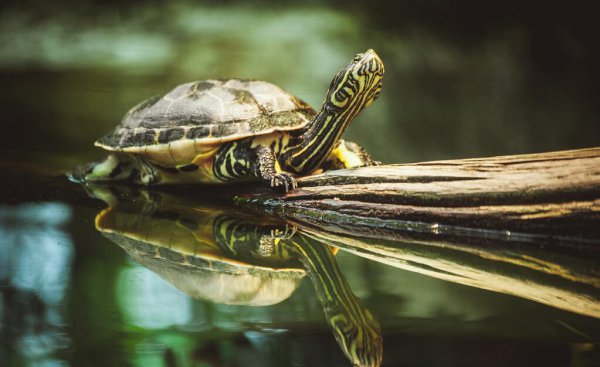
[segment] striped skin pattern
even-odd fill
[[[320,112],[304,134],[300,137],[300,141],[296,147],[290,148],[284,159],[287,167],[299,174],[305,174],[315,169],[323,163],[340,139],[342,134],[354,118],[363,108],[368,106],[379,96],[382,86],[384,67],[382,62],[372,49],[365,53],[356,55],[352,62],[337,73],[332,82]]]
[[[218,243],[231,255],[241,257],[253,262],[259,260],[261,265],[272,259],[284,260],[288,263],[295,259],[300,262],[310,278],[318,298],[322,306],[328,323],[335,336],[337,342],[349,360],[356,366],[380,366],[383,353],[383,346],[379,323],[367,309],[361,306],[359,299],[354,295],[338,266],[330,247],[315,241],[303,234],[290,230],[289,226],[258,226],[242,222],[233,218],[223,216],[214,221],[213,232]]]
[[[382,360],[383,352],[383,344],[379,324],[370,311],[360,305],[359,300],[352,292],[348,284],[336,263],[330,248],[301,234],[294,237],[287,242],[289,246],[293,246],[296,253],[312,281],[314,288],[322,306],[327,320],[335,336],[336,340],[347,357],[355,366],[379,366]]]
[[[281,188],[286,192],[292,189],[296,188],[296,180],[288,173],[282,171],[276,156],[277,148],[273,147],[276,143],[271,144],[271,148],[264,145],[253,146],[254,139],[244,139],[246,140],[230,142],[224,145],[216,156],[213,165],[213,173],[216,178],[222,181],[235,180],[251,177],[259,177],[269,183],[270,187],[275,188]]]
[[[359,54],[334,77],[321,110],[303,134],[291,137],[289,142],[278,151],[274,149],[270,153],[263,151],[248,152],[236,151],[241,149],[246,150],[253,144],[247,143],[243,149],[242,144],[232,143],[223,147],[217,155],[213,169],[215,176],[223,180],[235,179],[253,174],[270,183],[270,187],[283,187],[285,191],[296,187],[295,179],[283,171],[290,172],[296,175],[306,175],[318,169],[330,157],[332,150],[338,146],[341,136],[356,115],[365,107],[371,104],[380,94],[384,69],[383,63],[372,49],[363,54]],[[361,153],[364,159],[362,165],[374,164],[366,153]],[[235,165],[237,158],[243,161],[242,165]],[[258,159],[246,160],[254,154]],[[342,161],[347,159],[341,156]]]
[[[292,252],[290,248],[279,245],[281,240],[290,238],[296,231],[290,227],[278,225],[263,225],[251,224],[226,215],[216,217],[213,223],[213,235],[216,241],[226,253],[231,256],[246,260],[254,264],[280,267],[289,266],[299,266],[293,262],[297,254]]]
[[[273,188],[287,192],[297,187],[295,176],[308,175],[327,168],[345,168],[377,164],[360,148],[354,150],[342,149],[341,136],[357,114],[377,99],[381,90],[384,67],[382,61],[372,49],[358,55],[336,74],[332,81],[321,110],[317,113],[307,104],[270,83],[239,79],[199,81],[180,85],[162,97],[150,99],[133,108],[113,131],[97,141],[96,145],[113,152],[113,157],[123,158],[124,165],[132,162],[126,155],[135,156],[138,164],[128,168],[130,175],[121,174],[126,169],[108,161],[89,168],[80,181],[108,181],[125,179],[145,185],[189,183],[216,183],[259,178]],[[113,167],[119,174],[108,171],[106,167]]]
[[[130,186],[91,186],[90,190],[93,196],[106,202],[110,205],[96,216],[96,228],[112,241],[118,244],[143,265],[155,271],[185,293],[188,288],[192,297],[199,296],[199,291],[194,285],[199,283],[210,289],[219,288],[219,295],[201,292],[202,299],[236,299],[240,291],[248,295],[247,299],[253,299],[252,293],[258,290],[254,280],[246,291],[243,284],[213,284],[210,279],[220,282],[221,278],[216,274],[253,274],[263,283],[275,278],[294,280],[303,278],[303,270],[311,280],[327,321],[341,349],[354,366],[380,366],[383,350],[379,324],[354,294],[336,262],[333,248],[306,235],[290,225],[272,221],[268,218],[257,218],[247,213],[230,213],[216,207],[190,206],[186,199],[152,191],[140,190]],[[192,269],[204,269],[209,271],[198,273]],[[277,295],[277,290],[267,292]]]

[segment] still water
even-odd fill
[[[195,6],[179,1],[113,9],[85,1],[75,10],[66,2],[54,9],[16,5],[0,9],[1,136],[0,193],[0,366],[294,366],[405,365],[428,366],[592,366],[600,364],[599,253],[591,244],[557,247],[552,238],[441,237],[433,235],[342,235],[256,213],[194,193],[167,193],[125,188],[84,188],[67,182],[62,173],[80,163],[99,158],[103,153],[92,147],[93,141],[112,128],[131,105],[178,84],[196,79],[238,77],[272,81],[318,107],[334,72],[357,52],[375,48],[387,66],[382,96],[354,122],[346,136],[361,144],[383,163],[535,152],[599,145],[600,141],[598,98],[595,40],[586,30],[587,18],[563,9],[551,10],[556,17],[537,17],[526,6],[511,13],[489,5],[498,17],[492,22],[464,7],[406,4],[367,7],[357,1],[345,8],[328,4],[270,6],[241,4]]]
[[[552,365],[592,366],[597,362],[600,315],[596,251],[543,250],[530,241],[458,240],[405,234],[403,239],[343,236],[304,227],[187,194],[162,193],[127,187],[94,187],[83,190],[74,186],[67,202],[53,201],[0,206],[2,245],[2,365],[53,365],[226,366],[267,365],[279,366],[362,365]]]

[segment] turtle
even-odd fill
[[[278,218],[241,212],[229,207],[198,202],[180,195],[145,191],[120,195],[117,187],[98,186],[92,189],[93,195],[106,201],[110,205],[96,215],[95,224],[98,231],[125,250],[135,261],[155,272],[179,289],[194,298],[218,303],[253,306],[267,306],[281,302],[289,297],[307,275],[323,308],[326,320],[343,352],[354,366],[379,366],[382,358],[382,340],[379,323],[354,294],[334,259],[338,249],[304,235],[302,231]]]
[[[127,180],[141,185],[237,182],[250,179],[261,180],[276,190],[290,191],[298,186],[295,178],[327,170],[379,164],[360,145],[342,139],[342,135],[356,115],[379,97],[385,66],[375,51],[370,49],[357,55],[334,75],[319,113],[301,99],[266,81],[245,79],[210,79],[181,84],[162,96],[153,97],[142,102],[127,112],[120,123],[110,132],[96,141],[95,145],[111,152],[104,161],[86,165],[70,177],[80,182],[93,182]]]

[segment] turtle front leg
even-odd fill
[[[252,147],[252,140],[245,140],[227,143],[220,149],[215,158],[213,165],[213,172],[216,178],[222,181],[226,181],[250,177],[256,177],[261,179],[274,189],[281,189],[286,192],[294,189],[298,186],[295,178],[289,173],[282,171],[280,166],[274,153],[269,147],[262,145],[256,147]]]
[[[363,147],[353,142],[347,141],[341,139],[321,166],[322,170],[331,170],[358,167],[381,165],[381,162],[373,160]]]
[[[295,189],[297,185],[296,179],[289,173],[282,171],[278,162],[272,150],[268,146],[261,145],[256,148],[256,160],[253,167],[255,175],[261,178],[269,184],[271,188],[277,189],[281,188],[286,192]]]

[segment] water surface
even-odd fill
[[[130,4],[112,8],[85,1],[77,7],[59,1],[52,9],[9,2],[0,14],[1,145],[0,212],[0,366],[60,365],[83,366],[350,366],[350,360],[332,324],[332,316],[315,281],[301,259],[256,265],[253,257],[240,259],[228,269],[240,272],[262,266],[273,281],[255,279],[232,293],[221,274],[210,280],[183,280],[210,292],[193,294],[162,269],[184,269],[184,275],[202,271],[176,265],[179,254],[150,264],[106,235],[95,219],[108,208],[107,195],[91,195],[78,185],[67,183],[62,173],[78,164],[103,156],[92,145],[93,141],[114,126],[129,107],[150,96],[191,80],[233,77],[265,79],[281,86],[318,108],[334,72],[356,53],[374,47],[387,65],[382,96],[353,123],[346,136],[364,145],[378,159],[388,163],[535,152],[595,146],[600,142],[596,35],[590,31],[594,13],[549,5],[544,17],[528,5],[489,3],[485,10],[477,6],[402,2],[370,6],[357,2],[301,5],[261,3],[194,6],[185,2]],[[329,249],[347,296],[332,305],[352,303],[355,315],[371,314],[383,341],[382,365],[501,366],[527,365],[590,366],[599,364],[598,253],[591,245],[581,252],[556,246],[552,239],[442,237],[404,235],[403,239],[331,233],[296,223],[296,240]],[[181,220],[181,211],[196,210],[209,216],[219,209],[234,217],[249,213],[226,202],[206,201],[206,192],[194,192],[186,207],[168,198],[149,208],[157,196],[117,192],[126,221],[140,233],[149,220],[187,230],[207,219]],[[169,248],[168,241],[146,235],[157,254],[159,243]],[[163,217],[149,215],[162,205],[171,207]],[[372,324],[356,322],[360,330]],[[215,243],[205,231],[204,241]],[[282,218],[272,218],[280,227]]]

